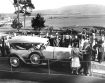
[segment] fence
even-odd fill
[[[26,72],[31,73],[36,73],[40,74],[38,73],[42,74],[57,75],[75,75],[71,73],[72,69],[70,65],[71,63],[71,61],[69,60],[57,61],[59,60],[46,60],[47,63],[44,63],[39,65],[25,64],[20,65],[18,68],[13,68],[15,67],[10,66],[9,62],[9,58],[7,57],[0,57],[0,71],[16,72],[22,72],[26,73],[24,72],[28,73]],[[102,67],[100,65],[98,66],[97,67],[96,62],[92,61],[90,62],[91,63],[89,69],[90,67],[90,76],[95,76],[93,75],[96,71],[93,70],[102,69],[103,68],[104,71],[105,67]],[[81,67],[82,67],[84,63],[86,65],[84,65],[86,68],[87,63],[90,63],[88,61],[81,61]],[[80,70],[83,71],[83,70],[84,69]]]

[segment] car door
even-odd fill
[[[71,50],[72,48],[59,47],[55,47],[54,52],[54,59],[60,60],[63,59],[68,59],[71,55]]]
[[[50,46],[48,46],[43,50],[42,51],[43,55],[45,58],[46,59],[54,59],[54,47]]]
[[[10,52],[22,57],[27,58],[29,54],[30,54],[32,50],[24,48],[18,45],[16,46],[14,47],[16,48],[12,47],[10,48]]]

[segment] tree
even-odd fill
[[[25,23],[26,15],[29,16],[31,15],[32,10],[33,9],[35,8],[31,1],[32,0],[14,0],[14,4],[13,4],[15,8],[15,14],[17,14],[17,21],[19,25],[19,13],[23,13],[24,19],[24,29],[25,27]],[[31,11],[28,11],[28,9],[31,10]]]
[[[17,12],[22,13],[24,13],[24,15],[28,15],[31,14],[30,11],[26,10],[29,8],[31,10],[35,8],[31,1],[32,0],[14,0],[14,2],[15,10],[18,6],[20,9],[15,11],[15,13],[19,13]]]
[[[18,30],[22,28],[20,27],[23,27],[22,23],[20,21],[19,24],[16,17],[12,22],[11,27]]]
[[[38,13],[36,16],[37,17],[32,18],[31,23],[32,28],[34,28],[34,30],[40,30],[44,27],[45,27],[44,23],[45,23],[44,17],[40,16],[42,15]]]

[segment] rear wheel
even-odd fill
[[[30,60],[31,64],[40,64],[41,60],[40,62],[40,56],[41,55],[37,54],[34,53],[30,55]]]
[[[20,66],[20,61],[19,57],[15,56],[10,56],[10,57],[9,61],[11,66],[16,68]]]

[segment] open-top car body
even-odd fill
[[[69,58],[71,55],[71,50],[72,48],[57,47],[49,46],[49,40],[46,38],[37,37],[33,36],[15,36],[17,37],[13,37],[13,38],[8,40],[8,41],[10,45],[10,65],[14,67],[18,67],[19,66],[21,62],[23,62],[27,64],[29,63],[34,64],[40,64],[44,62],[41,60],[60,60],[69,59]]]

